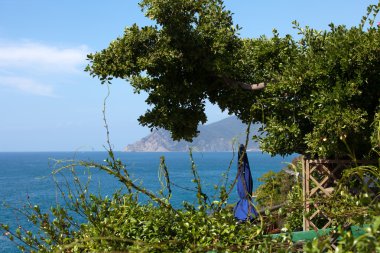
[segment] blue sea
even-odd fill
[[[0,197],[1,201],[0,212],[0,223],[16,227],[20,225],[25,229],[29,229],[29,225],[23,216],[16,211],[28,202],[39,205],[42,210],[48,210],[50,206],[63,203],[57,185],[62,187],[66,181],[72,181],[72,175],[69,170],[53,177],[51,173],[64,165],[58,161],[71,161],[82,160],[103,163],[107,156],[107,152],[6,152],[0,154]],[[170,179],[176,186],[172,186],[173,195],[171,199],[172,206],[180,209],[184,200],[196,205],[195,185],[192,181],[191,162],[189,154],[184,152],[156,153],[139,153],[115,152],[115,157],[120,159],[126,166],[127,170],[136,183],[147,189],[155,192],[160,189],[160,183],[158,179],[158,170],[160,163],[160,157],[164,155]],[[193,154],[194,161],[202,182],[203,191],[212,199],[216,194],[214,186],[223,183],[223,174],[227,174],[230,183],[235,177],[237,168],[237,155],[230,152],[198,152]],[[274,157],[260,152],[247,152],[253,177],[254,189],[259,185],[258,178],[270,170],[277,171],[286,166],[296,155],[289,156],[284,158],[278,156]],[[91,173],[91,180],[90,189],[92,193],[111,196],[117,189],[123,189],[123,185],[111,176],[101,171],[94,169],[89,170],[79,167],[75,169],[79,179],[85,183]],[[0,233],[0,252],[18,252],[15,243],[10,242],[7,237]],[[237,201],[236,189],[233,190],[228,203],[233,203]],[[143,195],[141,201],[146,201]]]

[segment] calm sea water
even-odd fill
[[[63,175],[59,175],[54,179],[51,174],[52,171],[59,168],[55,160],[81,160],[103,162],[107,156],[107,152],[81,152],[77,153],[65,152],[19,152],[15,153],[0,153],[0,200],[11,208],[0,205],[0,223],[8,224],[13,227],[20,225],[27,228],[29,226],[24,217],[16,212],[14,208],[19,208],[29,201],[34,204],[40,205],[43,210],[47,210],[52,205],[62,202],[56,183],[66,182]],[[197,204],[194,191],[196,185],[192,182],[191,163],[188,153],[177,152],[167,153],[134,153],[116,152],[115,156],[125,163],[130,174],[139,184],[152,191],[160,190],[160,184],[158,178],[158,170],[161,156],[165,156],[166,163],[169,170],[170,181],[181,187],[172,186],[173,194],[171,201],[174,207],[180,208],[183,201]],[[193,157],[202,181],[203,189],[211,198],[216,194],[213,186],[219,184],[222,179],[221,175],[227,171],[232,159],[232,164],[228,176],[231,181],[236,176],[237,160],[237,155],[233,156],[232,152],[219,152],[217,153],[194,153]],[[295,155],[284,158],[280,157],[274,157],[258,152],[249,152],[248,155],[253,177],[254,189],[259,185],[258,178],[264,173],[270,170],[278,171],[293,159]],[[114,191],[123,187],[117,180],[103,172],[93,169],[91,173],[91,181],[90,190],[97,194],[110,196]],[[0,252],[18,252],[15,244],[8,241],[7,237],[0,235]],[[77,167],[77,173],[80,180],[86,182],[88,177],[87,170]],[[233,203],[237,201],[236,189],[234,189],[228,202]],[[72,178],[71,173],[65,173],[69,182]],[[143,196],[140,201],[145,201]]]

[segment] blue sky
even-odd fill
[[[109,42],[122,34],[125,27],[136,23],[142,26],[150,23],[141,13],[136,0],[91,1],[87,0],[81,1],[68,0],[62,1],[34,0],[0,0],[0,152],[7,151],[73,151],[104,150],[103,146],[106,142],[106,134],[102,117],[103,100],[107,93],[107,88],[83,71],[86,64],[86,54],[106,48]],[[234,22],[243,27],[241,37],[256,37],[264,34],[270,36],[273,28],[277,29],[281,35],[290,34],[294,35],[291,22],[296,19],[303,26],[307,25],[319,29],[327,29],[329,23],[342,24],[349,26],[357,25],[366,11],[366,7],[377,2],[368,0],[324,0],[316,1],[294,0],[285,1],[279,0],[256,1],[252,0],[226,0],[225,4],[234,14]],[[138,125],[137,119],[147,108],[145,102],[146,94],[135,95],[127,82],[121,80],[113,82],[107,106],[107,115],[110,131],[110,136],[115,150],[121,150],[128,144],[138,140],[148,134],[149,130]],[[209,122],[213,122],[228,116],[216,107],[207,106]]]

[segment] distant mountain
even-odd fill
[[[161,129],[157,130],[153,130],[151,134],[134,143],[127,146],[123,151],[134,152],[159,152],[182,151],[188,151],[190,146],[195,151],[210,152],[231,151],[234,143],[235,151],[238,143],[245,143],[247,125],[243,124],[237,117],[233,116],[217,122],[199,127],[200,134],[192,142],[180,141],[173,141],[169,132],[166,130]],[[250,137],[248,148],[250,150],[258,150],[258,144],[252,142]],[[257,126],[252,126],[250,133],[251,138],[253,131],[257,132]]]

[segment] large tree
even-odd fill
[[[243,120],[263,123],[261,142],[262,149],[273,154],[301,153],[328,157],[348,152],[347,146],[360,155],[367,153],[370,149],[371,124],[379,108],[380,88],[380,33],[372,18],[364,30],[365,19],[356,27],[349,28],[331,25],[329,31],[319,31],[294,24],[300,35],[298,41],[289,35],[281,38],[275,30],[271,38],[264,37],[245,39],[239,37],[239,27],[233,24],[231,11],[226,10],[222,0],[141,0],[140,5],[146,16],[155,21],[157,25],[140,27],[136,24],[125,29],[124,35],[111,42],[108,48],[88,56],[90,63],[86,69],[93,76],[99,77],[102,82],[110,82],[114,77],[128,80],[137,93],[144,91],[148,93],[147,103],[152,107],[138,119],[143,126],[165,128],[171,132],[173,138],[191,140],[197,133],[197,126],[207,121],[204,109],[207,100]],[[379,6],[370,6],[369,11],[376,15],[379,10]]]

